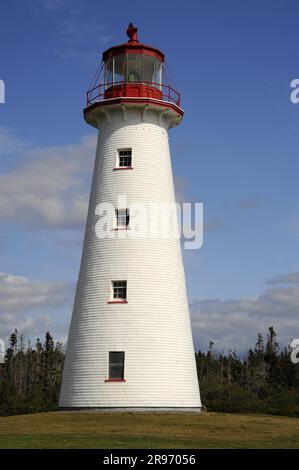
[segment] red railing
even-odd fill
[[[119,81],[119,82],[99,84],[87,92],[87,107],[95,103],[110,99],[119,97],[152,98],[172,103],[180,107],[180,95],[178,92],[168,85],[163,85],[152,82],[145,81],[141,82],[133,82]]]

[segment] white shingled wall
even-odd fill
[[[179,240],[145,239],[97,239],[95,232],[95,225],[99,218],[95,213],[96,205],[102,202],[110,202],[116,205],[118,194],[126,194],[129,203],[144,202],[174,202],[174,190],[168,141],[167,122],[153,110],[149,110],[144,117],[140,109],[127,109],[126,113],[116,106],[106,119],[105,114],[99,114],[99,137],[81,265],[69,335],[60,401],[60,407],[130,407],[197,408],[201,407],[196,371],[183,267]],[[108,361],[109,351],[125,351],[125,382],[104,382],[108,377]],[[111,297],[111,280],[127,280],[128,292],[128,304],[107,304]],[[118,148],[132,148],[133,154],[132,170],[112,171],[116,164],[116,156]]]

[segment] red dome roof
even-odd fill
[[[143,54],[155,56],[159,61],[164,62],[165,55],[157,48],[150,46],[144,44],[138,41],[137,36],[137,32],[138,28],[134,27],[132,23],[130,23],[127,30],[127,34],[129,38],[128,42],[119,45],[113,46],[106,50],[103,54],[103,61],[106,62],[110,58],[115,55],[124,54]]]

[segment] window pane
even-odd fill
[[[155,78],[154,74],[155,70],[155,59],[153,56],[145,55],[143,57],[143,79],[144,81],[153,82]]]
[[[123,364],[124,358],[124,352],[110,352],[110,362],[114,364]]]
[[[124,55],[117,55],[115,56],[114,57],[114,83],[117,82],[122,81],[124,80],[125,70],[126,56]]]
[[[113,78],[113,58],[111,58],[106,62],[105,67],[105,81],[107,85],[108,85],[112,84]]]
[[[131,166],[131,157],[120,157],[119,162],[119,166],[123,167],[130,166]]]
[[[118,366],[119,365],[111,365],[110,368],[110,378],[111,378],[123,379],[124,374],[122,373],[124,372],[123,367],[122,365]]]
[[[128,54],[127,57],[127,67],[126,80],[129,82],[139,82],[141,81],[142,73],[142,55],[140,54]]]
[[[155,84],[161,85],[162,83],[162,64],[156,57],[155,60],[155,66],[153,82],[157,83]]]

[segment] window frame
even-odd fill
[[[130,219],[130,210],[127,208],[118,208],[116,209],[115,210],[115,230],[127,230],[131,227],[129,227]],[[122,220],[126,223],[120,223],[120,222]],[[120,212],[123,212],[123,214],[120,214]]]
[[[109,351],[108,356],[108,379],[105,380],[105,382],[124,382],[126,381],[124,377],[125,375],[125,351]],[[121,372],[120,377],[113,377],[112,374],[112,367],[116,367],[114,366],[118,367],[121,366],[122,368]],[[111,356],[114,354],[122,354],[122,361],[120,362],[112,362]]]
[[[116,166],[112,169],[117,170],[126,170],[133,169],[132,163],[133,157],[133,152],[131,147],[128,147],[124,148],[118,148],[116,154],[117,152],[116,159]],[[125,165],[121,165],[121,158],[126,159],[126,158],[130,160],[129,161],[130,164]],[[119,154],[122,152],[130,152],[130,154],[128,155],[123,155]]]
[[[107,302],[110,304],[127,304],[128,302],[128,284],[127,280],[122,279],[120,280],[112,280],[111,283],[110,300]],[[125,291],[125,297],[121,296],[115,296],[115,289],[124,289]],[[116,283],[123,283],[126,285],[122,287],[120,286],[115,286]]]

